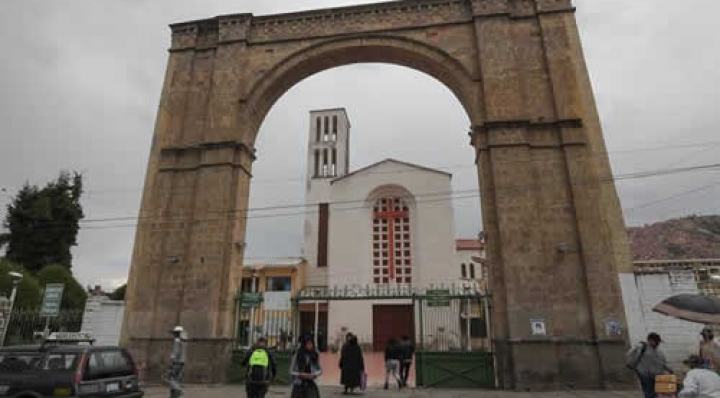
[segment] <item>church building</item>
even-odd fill
[[[424,291],[434,286],[456,285],[469,275],[460,274],[453,216],[451,174],[394,159],[388,159],[354,170],[349,167],[351,125],[345,108],[311,111],[307,160],[306,201],[308,211],[303,230],[303,256],[307,261],[305,289],[356,291],[364,289]],[[333,336],[344,327],[358,336],[362,342],[381,348],[389,338],[418,333],[414,328],[418,321],[412,300],[400,298],[392,301],[386,297],[381,300],[330,300],[320,303],[300,305],[300,327],[302,331],[318,330],[320,339],[331,345]],[[481,265],[476,264],[478,277],[482,276]]]

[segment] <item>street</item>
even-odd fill
[[[633,398],[642,396],[641,392],[610,392],[606,391],[584,392],[569,391],[565,392],[531,393],[524,393],[478,390],[451,390],[421,389],[407,389],[400,391],[396,389],[385,391],[381,389],[374,388],[361,395],[372,397],[397,398],[473,398],[477,397],[488,398],[508,398],[512,397],[525,398]],[[243,397],[245,393],[244,386],[215,386],[211,387],[201,386],[195,387],[186,387],[185,398],[214,398]],[[146,397],[154,398],[170,396],[168,390],[162,387],[149,387],[145,389]],[[289,388],[285,387],[273,387],[268,394],[268,398],[290,397]],[[343,396],[341,387],[321,387],[321,393],[322,397],[337,396]]]

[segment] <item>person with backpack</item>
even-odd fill
[[[246,388],[247,398],[264,398],[268,390],[270,382],[272,381],[277,373],[276,365],[273,357],[267,348],[267,340],[263,337],[259,337],[255,346],[251,347],[246,354],[242,362],[242,366],[247,368],[246,379]]]
[[[656,398],[655,385],[655,380],[656,376],[674,372],[667,366],[667,360],[664,354],[660,349],[659,346],[662,341],[660,337],[657,333],[650,333],[647,338],[647,342],[642,342],[631,349],[627,354],[626,359],[628,368],[635,371],[639,380],[644,394],[646,398]]]

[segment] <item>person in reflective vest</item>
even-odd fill
[[[246,379],[246,392],[248,398],[264,398],[268,390],[269,385],[274,378],[277,372],[276,365],[273,357],[266,347],[267,343],[265,337],[260,337],[255,345],[248,350],[242,362],[242,366],[247,368]]]

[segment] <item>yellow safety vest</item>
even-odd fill
[[[250,367],[259,366],[266,368],[269,366],[269,357],[267,353],[264,349],[256,349],[252,354],[249,360]]]

